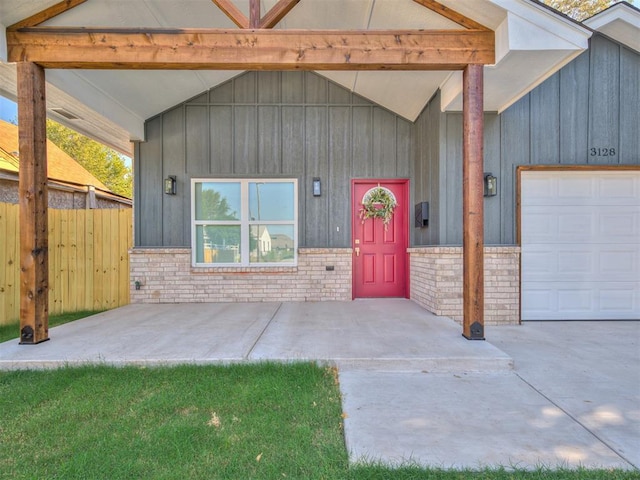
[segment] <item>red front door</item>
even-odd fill
[[[352,212],[353,282],[353,298],[380,297],[406,297],[408,292],[407,285],[407,242],[408,188],[407,180],[352,180]],[[386,228],[381,218],[371,218],[362,220],[360,215],[363,199],[368,192],[379,186],[389,190],[395,197],[397,205]]]

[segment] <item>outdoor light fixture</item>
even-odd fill
[[[313,197],[317,197],[321,196],[321,181],[319,177],[314,177],[313,180]]]
[[[484,196],[486,197],[497,196],[497,178],[489,172],[484,174]]]
[[[170,195],[175,195],[176,193],[176,185],[177,181],[175,175],[171,175],[164,179],[164,193]]]

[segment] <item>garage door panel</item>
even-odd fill
[[[521,258],[522,264],[522,278],[523,284],[530,281],[553,281],[574,282],[587,281],[600,282],[604,281],[611,282],[634,282],[640,278],[640,252],[636,245],[612,245],[600,244],[590,245],[560,244],[558,245],[530,245],[522,248]]]
[[[578,288],[580,287],[568,288],[558,288],[558,310],[566,313],[570,312],[584,314],[592,309],[593,290],[589,288]]]
[[[525,205],[615,205],[637,205],[640,194],[640,176],[634,171],[615,172],[611,171],[601,172],[553,172],[545,171],[535,172],[526,172],[526,183],[522,181],[521,199]]]
[[[598,180],[597,198],[600,200],[598,204],[608,204],[621,205],[619,204],[633,205],[637,203],[637,199],[640,195],[640,179],[631,175],[619,173],[618,174],[605,176]]]
[[[527,224],[522,224],[521,237],[524,241],[525,237],[529,243],[542,243],[545,239],[552,238],[557,235],[558,223],[556,218],[551,217],[545,207],[531,207],[526,210],[526,213],[523,208],[522,215],[524,219],[526,214]]]
[[[523,172],[521,185],[522,303],[522,316],[523,320],[544,319],[640,319],[640,171],[594,171],[576,172],[533,171]]]
[[[522,298],[522,310],[528,314],[525,320],[600,320],[605,315],[607,319],[616,320],[633,320],[638,319],[638,311],[640,311],[640,282],[632,283],[617,282],[614,287],[610,286],[603,288],[600,284],[583,282],[567,289],[565,282],[530,282],[523,285],[523,291],[527,290],[527,295]]]
[[[568,199],[572,202],[578,201],[581,202],[587,202],[594,197],[595,190],[597,187],[596,183],[591,178],[587,177],[578,176],[576,177],[567,177],[560,181],[560,179],[555,179],[557,192],[558,192],[557,197],[561,199]]]
[[[550,248],[540,247],[534,250],[530,249],[526,252],[522,251],[521,256],[522,270],[527,272],[527,276],[522,276],[523,281],[526,280],[535,280],[538,278],[545,278],[558,272],[557,263],[558,253]]]
[[[599,260],[599,266],[598,273],[603,276],[615,275],[618,280],[635,281],[638,277],[638,271],[640,271],[640,253],[632,246],[626,247],[617,245],[615,250],[610,248],[600,253]]]
[[[634,312],[636,312],[639,307],[640,299],[640,283],[636,284],[632,284],[629,286],[620,286],[615,289],[611,289],[601,290],[599,293],[599,302],[601,308],[612,312],[618,312],[621,314],[629,315],[629,318],[634,318]]]
[[[584,249],[587,251],[569,251],[558,255],[558,273],[574,277],[591,277],[598,274],[596,271],[597,267],[590,249]]]
[[[538,319],[544,319],[551,312],[557,311],[557,292],[550,289],[548,285],[532,282],[527,285],[527,295],[522,297],[522,303],[521,307],[523,312],[527,312],[528,315],[527,320]],[[525,288],[524,282],[522,287]]]
[[[536,245],[523,248],[521,256],[522,264],[522,277],[523,283],[530,281],[544,281],[549,279],[566,281],[582,278],[594,278],[598,273],[591,246],[587,245],[576,245],[563,244],[554,246],[542,245]]]
[[[611,244],[620,243],[630,243],[635,244],[640,236],[640,205],[638,206],[622,206],[618,207],[608,206],[557,206],[551,209],[549,206],[523,207],[521,213],[523,221],[521,233],[521,240],[523,245],[537,244],[553,244],[582,242]]]
[[[599,208],[597,211],[598,234],[601,239],[607,239],[608,243],[633,242],[640,236],[640,206],[636,207],[628,206],[624,207],[615,207]]]

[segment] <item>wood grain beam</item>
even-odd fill
[[[15,30],[26,27],[31,27],[36,26],[85,2],[87,0],[64,0],[54,5],[29,17],[8,27],[7,30]]]
[[[20,344],[35,344],[48,340],[48,203],[47,176],[46,123],[45,78],[44,68],[32,63],[21,62],[17,64],[18,96],[19,152],[20,159],[19,180],[20,259]]]
[[[212,0],[225,15],[236,25],[240,28],[245,29],[249,29],[249,20],[235,5],[231,0]]]
[[[434,31],[352,31],[264,30],[152,29],[118,30],[110,29],[35,27],[7,33],[9,62],[29,61],[50,68],[117,69],[210,69],[233,70],[460,70],[469,64],[494,64],[494,33],[490,31],[444,30]]]
[[[413,0],[417,3],[462,26],[465,28],[472,30],[482,30],[486,31],[490,29],[473,20],[451,9],[435,0]]]
[[[277,4],[268,12],[265,14],[260,23],[260,28],[266,29],[270,29],[274,27],[298,4],[300,0],[279,0]]]
[[[463,336],[471,340],[484,340],[484,222],[483,218],[484,196],[483,155],[483,67],[479,65],[468,65],[463,72]]]
[[[249,20],[249,25],[251,29],[255,29],[259,28],[260,24],[261,13],[260,4],[260,0],[250,0],[249,11],[250,15]]]

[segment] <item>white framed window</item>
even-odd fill
[[[221,179],[197,178],[191,180],[192,203],[191,207],[192,229],[192,265],[197,266],[276,266],[297,264],[298,228],[298,190],[297,179]]]

